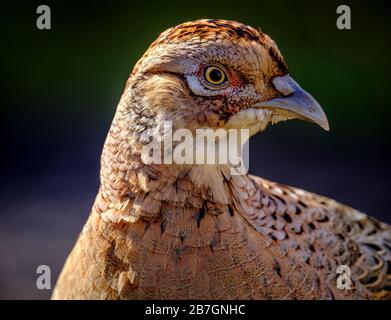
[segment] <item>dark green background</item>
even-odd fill
[[[159,33],[169,27],[185,21],[203,18],[219,18],[236,20],[262,29],[276,41],[289,65],[293,77],[320,102],[329,118],[331,132],[326,132],[312,124],[296,121],[280,124],[253,138],[250,147],[250,172],[264,177],[326,195],[386,221],[391,222],[389,206],[390,162],[389,146],[390,126],[390,68],[391,28],[390,12],[385,2],[375,1],[229,1],[114,2],[110,1],[80,3],[73,1],[2,4],[1,21],[1,116],[0,201],[3,205],[0,214],[0,252],[7,258],[0,262],[0,298],[48,298],[50,291],[38,291],[35,287],[35,267],[40,264],[49,264],[53,271],[53,282],[89,211],[98,186],[99,158],[104,139],[126,80],[133,65]],[[52,30],[41,31],[36,28],[36,9],[39,4],[48,4],[52,11]],[[336,7],[341,4],[348,4],[352,12],[352,30],[336,29]]]
[[[36,117],[37,113],[52,112],[69,116],[83,112],[95,114],[104,117],[111,114],[130,69],[158,34],[167,28],[185,21],[202,18],[220,18],[237,20],[261,29],[275,39],[286,59],[294,76],[315,95],[325,108],[330,119],[332,129],[344,134],[357,135],[380,135],[388,131],[388,92],[390,69],[389,57],[390,43],[390,15],[384,3],[379,1],[358,2],[316,1],[227,1],[220,1],[118,2],[105,1],[101,3],[92,2],[81,4],[77,2],[45,2],[52,8],[52,31],[39,31],[35,26],[35,5],[22,5],[17,9],[4,10],[2,23],[7,32],[3,36],[2,63],[6,94],[4,107],[8,110],[17,104],[20,114]],[[336,6],[341,3],[350,5],[352,12],[352,30],[337,30],[336,25]],[[38,102],[42,105],[38,108],[30,108]],[[52,106],[59,101],[61,105]]]

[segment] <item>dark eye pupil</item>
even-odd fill
[[[210,73],[209,75],[211,80],[214,82],[218,82],[221,81],[221,80],[223,76],[221,71],[217,69],[213,69]]]

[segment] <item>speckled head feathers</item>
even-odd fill
[[[147,59],[150,56],[158,51],[158,48],[170,46],[180,46],[184,44],[188,46],[213,47],[214,46],[238,46],[250,51],[254,51],[259,54],[258,50],[264,47],[279,70],[280,74],[288,74],[288,67],[284,59],[274,41],[266,34],[254,28],[238,22],[234,21],[215,19],[204,19],[184,23],[168,29],[160,34],[156,40],[152,43],[140,62]]]
[[[192,41],[198,39],[201,41],[206,41],[213,40],[218,41],[221,39],[227,38],[231,41],[255,41],[264,46],[270,39],[267,35],[251,27],[235,21],[206,19],[187,22],[171,28],[160,34],[160,35],[152,45],[156,45],[162,43],[175,42]]]

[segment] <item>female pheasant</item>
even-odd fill
[[[391,297],[391,227],[342,204],[315,194],[246,174],[232,175],[228,165],[147,163],[141,158],[146,142],[142,134],[160,127],[164,121],[172,121],[174,130],[185,128],[193,133],[200,128],[223,129],[249,129],[251,135],[264,130],[269,123],[295,118],[313,121],[328,130],[327,119],[319,104],[290,77],[287,65],[273,40],[265,34],[241,23],[222,20],[197,20],[171,28],[161,34],[137,63],[128,80],[105,143],[101,159],[100,187],[91,213],[63,269],[53,293],[53,299],[370,299]]]

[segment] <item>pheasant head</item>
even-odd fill
[[[269,122],[276,122],[292,118],[299,118],[315,122],[327,130],[328,126],[327,119],[319,104],[290,77],[287,65],[275,43],[269,36],[251,27],[233,21],[217,20],[200,20],[182,24],[163,32],[152,44],[134,68],[129,83],[137,87],[143,97],[143,105],[159,120],[171,120],[187,128],[209,127],[242,126],[251,127],[253,133],[264,129]]]
[[[199,128],[224,129],[249,129],[250,136],[265,129],[268,124],[295,118],[313,121],[328,131],[328,122],[323,110],[313,97],[299,86],[289,74],[288,67],[274,41],[267,35],[253,28],[237,22],[222,20],[199,20],[178,25],[163,32],[151,45],[135,66],[128,80],[103,151],[102,162],[102,188],[110,186],[112,192],[125,189],[119,185],[130,185],[130,189],[149,191],[154,187],[161,187],[162,181],[166,184],[172,183],[181,175],[189,174],[189,167],[150,165],[140,162],[143,144],[143,134],[148,130],[159,131],[164,121],[171,121],[174,130],[185,128],[193,132]],[[196,180],[202,180],[201,175],[208,180],[216,181],[209,175],[198,171]]]

